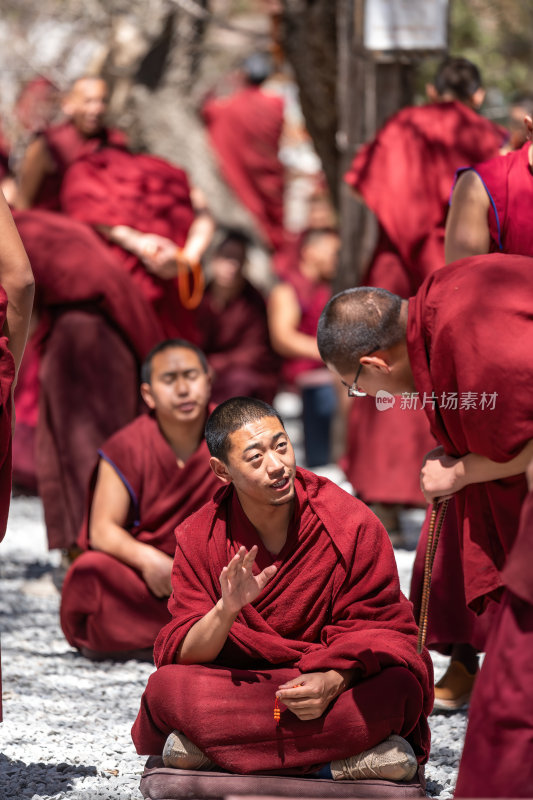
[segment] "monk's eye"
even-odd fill
[[[261,455],[258,453],[254,454],[248,459],[249,464],[250,463],[258,463],[261,458]]]
[[[285,441],[279,441],[277,447],[278,450],[283,449],[283,450],[286,449],[287,445],[287,442]]]
[[[199,371],[197,370],[192,370],[185,373],[185,375],[186,379],[192,381],[197,379],[199,375]]]

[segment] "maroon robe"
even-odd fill
[[[379,228],[377,247],[363,284],[384,288],[405,298],[415,294],[425,277],[444,264],[444,226],[455,169],[496,155],[507,133],[460,102],[447,102],[403,109],[390,118],[374,139],[359,150],[345,179],[377,217]],[[398,403],[385,413],[378,413],[373,402],[355,399],[350,410],[346,456],[342,465],[351,483],[364,501],[420,506],[425,504],[419,485],[419,472],[425,454],[434,447],[423,412],[401,409]]]
[[[86,137],[81,134],[72,122],[69,121],[47,128],[42,134],[55,167],[55,171],[45,177],[34,202],[34,207],[54,211],[61,210],[62,206],[60,196],[62,183],[67,170],[75,161],[84,156],[94,152],[105,146],[109,146],[126,148],[127,142],[125,134],[118,129],[104,128],[94,136]]]
[[[220,169],[227,182],[244,205],[257,221],[263,234],[274,249],[279,248],[283,242],[284,169],[278,157],[279,144],[283,126],[283,100],[278,96],[268,94],[259,87],[249,86],[226,98],[208,100],[202,110],[212,146],[216,154]]]
[[[416,626],[409,604],[400,592],[392,548],[383,527],[365,506],[329,481],[303,469],[297,469],[295,510],[283,549],[276,555],[269,554],[243,511],[232,486],[223,488],[211,501],[176,530],[177,546],[173,571],[173,592],[169,604],[173,619],[158,635],[154,651],[158,671],[150,678],[132,734],[138,753],[160,754],[169,731],[180,729],[220,766],[233,772],[311,772],[319,765],[354,754],[378,743],[394,732],[409,739],[421,763],[428,759],[429,733],[426,717],[432,706],[432,668],[428,653],[416,654]],[[255,601],[241,610],[215,663],[203,665],[176,665],[178,646],[192,626],[212,608],[220,596],[219,574],[242,544],[249,549],[256,543],[259,549],[254,569],[257,573],[273,562],[279,569]],[[273,720],[274,697],[279,684],[300,674],[331,669],[355,671],[354,686],[342,693],[318,720],[301,721],[284,709],[278,729]]]
[[[331,283],[323,281],[317,283],[310,280],[299,270],[295,270],[287,274],[285,281],[294,289],[301,314],[297,330],[309,336],[316,337],[318,324],[322,310],[331,297]],[[291,386],[300,374],[317,369],[324,369],[324,364],[320,359],[304,358],[284,358],[282,374],[284,378]]]
[[[533,786],[533,760],[531,756],[533,744],[533,583],[531,579],[531,567],[533,555],[533,493],[530,491],[523,505],[519,533],[503,574],[506,587],[495,622],[492,626],[485,660],[475,686],[469,713],[469,720],[456,788],[455,797],[472,798],[531,798]]]
[[[40,352],[40,412],[37,425],[36,466],[39,492],[43,500],[50,548],[74,546],[83,517],[83,502],[96,450],[112,433],[133,419],[138,412],[138,367],[149,350],[164,337],[152,310],[129,276],[115,264],[99,237],[87,226],[52,212],[33,210],[14,213],[14,219],[33,268],[36,284],[35,306],[40,316],[40,326],[34,337],[32,352]],[[35,382],[26,389],[37,395]]]
[[[196,313],[201,339],[200,345],[215,373],[212,395],[213,402],[218,403],[235,396],[252,396],[272,404],[278,385],[279,361],[270,344],[265,301],[260,293],[250,282],[246,281],[240,294],[223,308],[217,306],[208,286],[203,299]]]
[[[533,255],[533,233],[531,225],[531,214],[533,207],[533,177],[529,163],[529,150],[532,142],[528,141],[518,150],[476,165],[472,169],[480,177],[487,192],[490,202],[488,216],[491,252],[501,251],[506,253],[529,256]],[[467,170],[458,170],[460,174]]]
[[[407,343],[412,371],[418,392],[429,400],[425,406],[433,434],[449,455],[459,457],[468,453],[476,453],[497,462],[506,462],[516,456],[533,436],[533,422],[529,397],[533,373],[533,351],[523,344],[531,339],[533,307],[532,259],[521,256],[491,254],[462,259],[440,270],[427,280],[409,304]],[[477,612],[485,608],[487,597],[497,598],[503,585],[500,572],[517,535],[520,508],[526,492],[525,476],[520,475],[501,480],[469,485],[455,495],[448,513],[456,506],[460,527],[459,533],[464,572],[466,602]],[[457,410],[450,401],[451,392],[456,392],[459,401]]]
[[[0,486],[0,543],[5,536],[11,495],[11,466],[12,444],[12,403],[11,390],[15,374],[15,366],[13,358],[8,346],[8,338],[3,334],[0,338]],[[0,327],[3,331],[6,321],[8,299],[4,289],[0,285]],[[1,675],[0,669],[0,723],[2,720]]]
[[[111,147],[106,147],[93,154],[77,161],[68,171],[64,179],[61,197],[65,214],[92,226],[110,226],[125,225],[141,232],[157,234],[170,239],[180,248],[184,245],[195,214],[191,203],[189,183],[186,172],[155,156],[134,154]],[[149,273],[137,257],[117,245],[106,243],[110,253],[117,263],[130,273],[144,295],[152,305],[167,338],[182,337],[196,342],[198,338],[194,312],[183,307],[180,298],[176,279],[163,279]]]
[[[133,537],[173,556],[175,549],[174,528],[211,498],[220,483],[210,468],[208,450],[204,439],[183,467],[178,466],[175,453],[161,432],[155,417],[147,414],[139,417],[111,437],[99,451],[100,457],[112,465],[131,497],[130,516],[126,526]],[[152,594],[139,572],[106,553],[90,550],[77,558],[68,572],[63,585],[60,618],[65,637],[73,647],[84,648],[106,654],[142,649],[151,647],[160,628],[170,620],[166,598],[159,598]],[[80,535],[79,544],[86,549],[90,548],[88,525],[98,466],[91,478],[88,506],[89,511]]]

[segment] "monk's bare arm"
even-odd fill
[[[44,138],[39,136],[29,144],[19,169],[17,192],[15,202],[15,208],[22,210],[32,208],[45,177],[55,171],[55,166]]]
[[[196,263],[200,261],[209,246],[214,234],[216,226],[214,219],[208,207],[207,201],[202,191],[197,187],[193,187],[190,195],[192,204],[195,211],[195,218],[188,232],[186,241],[181,251],[182,257],[190,263]]]
[[[274,287],[268,301],[268,323],[272,346],[277,353],[286,358],[309,358],[321,361],[316,338],[303,333],[297,330],[301,317],[301,312],[294,289],[290,285],[282,283]]]
[[[451,496],[466,486],[475,483],[489,482],[519,475],[525,472],[533,456],[533,440],[530,440],[516,457],[506,462],[496,462],[478,454],[470,453],[460,458],[454,458],[445,454],[443,448],[439,447],[427,454],[421,473],[421,487],[427,501],[431,502],[434,498],[442,498]]]
[[[176,662],[184,664],[193,664],[208,663],[214,661],[224,646],[231,628],[242,608],[256,598],[277,570],[274,565],[268,566],[257,576],[253,575],[252,569],[258,548],[254,545],[248,553],[243,546],[223,570],[220,576],[221,597],[212,609],[190,628],[180,645]]]
[[[490,237],[488,221],[488,216],[490,201],[486,190],[479,176],[473,170],[468,170],[459,176],[453,194],[451,203],[446,222],[445,241],[445,262],[449,263],[465,257],[488,253],[490,248]]]
[[[14,358],[17,373],[21,362],[28,333],[34,297],[34,280],[30,264],[12,217],[11,213],[3,196],[0,191],[0,283],[6,292],[8,300],[4,334],[8,337],[9,348]]]
[[[113,467],[105,460],[101,459],[90,513],[89,534],[91,546],[114,557],[140,572],[151,591],[158,597],[169,597],[171,590],[171,575],[173,559],[168,555],[148,544],[138,540],[124,528],[130,507],[130,496],[124,484]]]

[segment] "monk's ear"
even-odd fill
[[[526,127],[527,135],[527,139],[531,141],[533,137],[533,119],[530,115],[526,115],[524,119],[524,123]]]
[[[471,103],[474,109],[479,109],[482,105],[486,95],[485,88],[479,87],[474,93],[471,97]]]
[[[155,402],[153,398],[150,384],[143,382],[145,383],[141,383],[140,390],[141,395],[143,400],[150,410],[155,410]]]
[[[428,83],[425,88],[427,97],[430,102],[434,103],[439,102],[440,96],[436,88],[433,84]]]
[[[209,462],[212,470],[216,476],[221,482],[226,483],[231,483],[232,479],[228,471],[226,464],[221,460],[215,457],[211,457]]]
[[[361,357],[360,361],[364,366],[369,367],[383,374],[390,374],[391,370],[391,365],[386,352],[369,355]]]

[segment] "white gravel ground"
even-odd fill
[[[153,666],[138,662],[93,664],[78,656],[64,640],[58,621],[59,595],[52,580],[59,554],[47,551],[41,504],[37,498],[14,498],[7,535],[0,549],[1,565],[0,610],[1,614],[4,721],[0,728],[0,800],[47,800],[65,798],[80,800],[140,800],[139,781],[144,759],[136,755],[130,736],[130,728],[138,710],[140,697]],[[427,771],[429,793],[432,797],[451,798],[466,722],[464,713],[451,715],[440,714],[430,717],[433,739],[432,753]],[[396,554],[403,586],[407,589],[413,557],[413,551],[399,550]],[[435,662],[437,675],[442,672],[444,660],[437,656]],[[420,521],[416,516],[404,521],[412,526]]]

